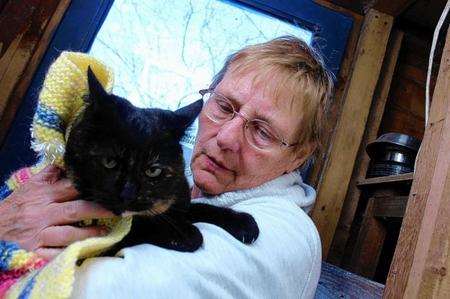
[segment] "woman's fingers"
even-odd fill
[[[96,237],[105,235],[108,231],[106,227],[99,226],[85,227],[77,227],[66,225],[68,226],[52,226],[45,229],[41,232],[41,241],[43,247],[63,247],[67,246],[76,241],[83,240],[92,237]]]
[[[104,218],[113,217],[114,215],[112,212],[92,202],[81,200],[76,200],[60,203],[55,203],[50,205],[51,209],[50,217],[48,220],[49,225],[58,225],[75,223],[83,220],[97,218]]]
[[[49,198],[50,196],[54,202],[64,202],[74,200],[79,194],[78,192],[69,179],[62,179],[53,184],[53,185],[51,189],[51,194],[49,194]]]
[[[71,227],[55,228],[55,226],[75,223],[86,219],[112,217],[113,213],[91,202],[76,199],[79,194],[68,179],[60,179],[61,171],[58,167],[50,165],[34,175],[0,203],[0,240],[13,241],[26,250],[35,250],[45,258],[50,259],[60,253],[64,247],[75,241],[99,235],[103,232],[97,228],[85,228]]]

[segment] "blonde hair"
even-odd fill
[[[230,55],[226,61],[224,66],[214,78],[210,88],[214,89],[224,77],[227,71],[242,73],[257,69],[259,73],[254,80],[267,79],[268,73],[278,84],[274,91],[274,101],[279,102],[281,92],[286,96],[286,91],[291,93],[290,102],[291,107],[296,106],[302,110],[300,128],[295,128],[300,132],[297,140],[298,144],[297,150],[304,149],[305,145],[310,145],[310,150],[308,154],[312,154],[321,144],[321,138],[326,127],[325,118],[333,88],[333,81],[331,73],[326,69],[322,57],[304,41],[292,36],[283,36],[264,43],[248,46]],[[283,101],[287,100],[283,96]]]

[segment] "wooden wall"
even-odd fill
[[[435,89],[430,111],[430,117],[425,132],[421,151],[418,158],[416,170],[398,243],[390,270],[383,298],[450,298],[450,277],[447,272],[450,267],[450,195],[450,101],[449,93],[450,77],[450,31],[444,32],[445,46],[443,52]]]
[[[425,86],[429,52],[431,43],[430,36],[417,36],[417,33],[411,32],[406,28],[402,47],[399,55],[399,59],[396,72],[394,76],[385,112],[379,133],[396,132],[407,134],[422,139],[424,131],[424,120]]]
[[[429,55],[434,28],[446,1],[430,1],[420,0],[409,4],[408,8],[401,14],[397,16],[394,23],[393,31],[403,31],[403,38],[386,104],[377,136],[389,132],[397,132],[407,134],[422,139],[424,134],[424,125],[425,86]],[[359,221],[363,215],[367,201],[361,200],[359,193],[353,196],[348,193],[346,199],[331,250],[328,256],[328,261],[352,271],[358,270],[352,264],[352,257],[355,251],[355,239],[359,232]],[[377,269],[377,280],[384,283],[396,243],[396,236],[399,230],[398,226],[389,228],[395,237],[389,241],[383,250],[383,265],[379,264],[384,269]],[[431,83],[431,92],[434,87],[441,53],[437,50]],[[347,213],[348,207],[357,205],[356,213]],[[347,192],[361,192],[356,188],[349,188]],[[362,5],[356,5],[354,0],[351,4],[362,11]],[[361,161],[356,161],[354,170],[357,170]],[[347,199],[356,199],[356,203],[347,203]],[[339,1],[350,7],[350,1]],[[366,155],[364,149],[359,149]],[[442,43],[438,48],[442,49]]]
[[[54,32],[71,0],[22,0],[20,1],[6,0],[0,2],[0,43],[0,147],[6,135],[17,110],[42,57],[44,54]]]

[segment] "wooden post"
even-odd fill
[[[357,237],[354,251],[352,257],[353,258],[350,271],[356,273],[365,277],[373,279],[378,263],[381,252],[386,236],[387,231],[385,225],[381,220],[374,216],[374,209],[377,199],[376,197],[370,197],[361,224],[361,228]]]
[[[412,187],[398,242],[384,292],[384,298],[450,298],[450,138],[450,95],[448,86],[450,86],[450,31],[448,31],[441,61],[439,74],[434,92],[430,115],[430,122],[426,129],[418,159]]]
[[[377,83],[393,21],[392,17],[374,10],[370,10],[366,17],[357,47],[356,56],[354,65],[342,112],[337,126],[326,166],[318,188],[318,194],[316,204],[312,214],[313,219],[321,236],[324,258],[326,258],[332,241],[353,169],[355,161],[362,138],[375,89]]]
[[[324,133],[322,142],[323,142],[322,150],[318,152],[314,158],[314,162],[310,173],[307,179],[308,183],[315,187],[319,186],[322,179],[325,165],[328,158],[328,154],[330,150],[332,137],[334,134],[334,129],[345,101],[345,95],[349,85],[351,76],[354,59],[356,55],[356,50],[363,22],[363,16],[355,13],[352,11],[333,4],[325,0],[315,0],[316,3],[343,14],[350,15],[354,21],[353,26],[348,39],[344,57],[342,61],[339,73],[336,81],[333,100],[330,106],[330,111],[327,116],[327,129]]]
[[[378,136],[379,129],[384,112],[386,103],[389,93],[392,80],[403,38],[403,31],[394,30],[391,35],[382,68],[380,76],[370,110],[363,138],[356,159],[356,163],[349,185],[342,211],[334,237],[328,260],[330,262],[337,265],[341,264],[349,237],[351,232],[351,228],[360,199],[361,192],[357,185],[360,180],[365,179],[370,160],[368,155],[365,149],[368,143],[374,141]],[[347,254],[351,257],[353,249],[348,246],[349,252]]]

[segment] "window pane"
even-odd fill
[[[300,37],[310,43],[312,35],[309,31],[289,23],[227,1],[205,0],[150,1],[121,0],[115,1],[89,52],[103,61],[114,69],[115,75],[114,93],[126,98],[138,107],[156,107],[174,110],[200,98],[198,90],[207,88],[214,74],[219,71],[228,55],[246,45],[266,41],[275,37],[288,34]],[[189,135],[194,135],[195,125]]]

